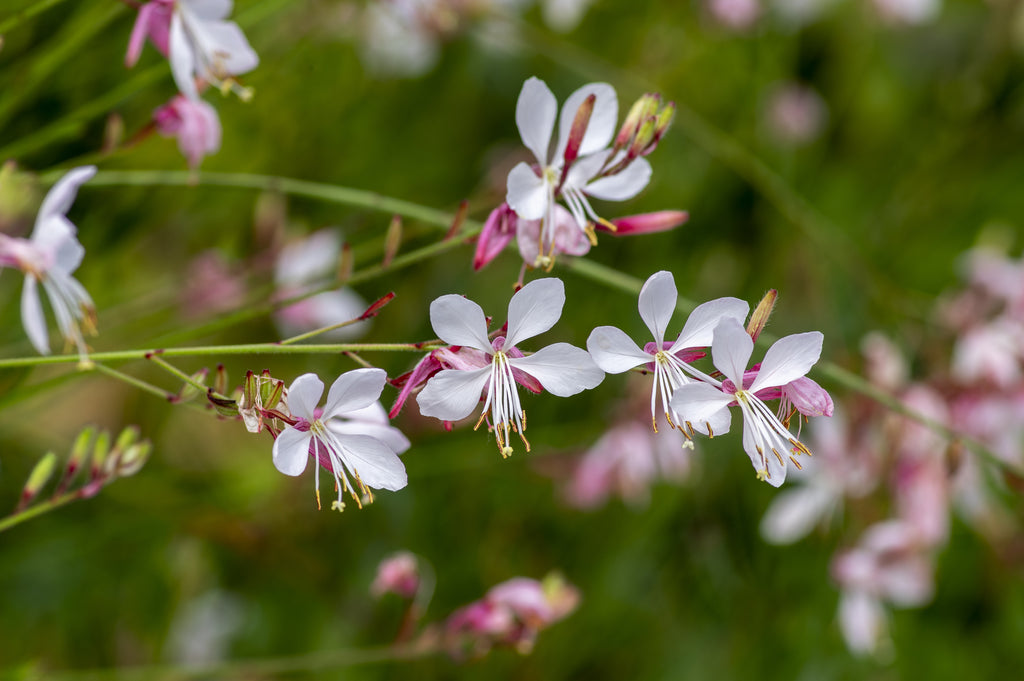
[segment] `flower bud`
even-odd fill
[[[391,220],[386,232],[384,248],[384,254],[382,264],[382,268],[388,268],[392,262],[400,247],[402,239],[402,221],[400,215],[394,215]]]
[[[614,234],[619,236],[667,231],[683,224],[688,221],[689,215],[687,211],[679,211],[668,210],[635,215],[611,220],[611,224],[615,226]],[[604,229],[609,232],[605,227],[599,225],[599,229]]]
[[[614,142],[614,147],[616,151],[627,147],[636,134],[643,121],[655,114],[657,107],[660,102],[660,95],[648,93],[640,97],[632,106]]]
[[[222,395],[226,394],[228,390],[228,374],[226,369],[223,364],[218,364],[214,378],[213,387],[214,391]]]
[[[596,100],[596,94],[590,94],[579,107],[575,115],[564,154],[563,177],[568,171],[569,167],[578,157],[580,147],[588,127],[591,116],[593,112]]]
[[[65,470],[64,476],[58,488],[58,493],[62,492],[67,486],[76,474],[86,463],[91,451],[90,445],[96,431],[95,426],[88,426],[79,433],[74,442],[72,448]]]
[[[110,465],[108,461],[110,450],[110,437],[108,431],[99,431],[93,445],[93,450],[91,470],[91,476],[93,480],[105,478],[110,472]]]
[[[29,476],[23,489],[19,503],[16,510],[19,511],[23,509],[38,495],[41,490],[51,478],[56,470],[57,462],[57,456],[52,452],[48,452],[35,466]]]
[[[756,342],[760,334],[764,329],[774,308],[777,298],[777,290],[770,289],[758,304],[751,315],[747,328],[748,335]]]
[[[142,441],[130,447],[121,454],[117,461],[116,473],[118,477],[127,477],[133,475],[139,471],[147,461],[152,449],[152,444],[148,441]]]
[[[405,550],[391,555],[380,563],[377,569],[377,573],[370,589],[374,596],[379,597],[387,593],[393,593],[406,599],[413,599],[419,589],[421,577],[418,562],[415,555]]]
[[[195,386],[193,383],[197,383],[201,385],[205,385],[206,378],[208,374],[208,369],[204,368],[190,375],[192,382],[186,382],[176,397],[178,402],[185,402],[190,401],[205,393],[205,391]]]

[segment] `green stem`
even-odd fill
[[[364,649],[334,650],[284,657],[218,662],[204,665],[176,666],[144,666],[78,671],[48,672],[45,677],[52,681],[102,681],[109,680],[130,681],[152,679],[186,679],[267,678],[296,673],[324,671],[359,665],[424,658],[438,653],[435,647],[414,642],[407,645]]]
[[[80,490],[75,490],[36,504],[24,510],[1,519],[0,520],[0,533],[21,523],[56,509],[80,498]]]
[[[276,343],[261,343],[236,345],[183,347],[156,349],[136,349],[130,350],[92,353],[88,358],[95,362],[122,361],[153,359],[158,356],[169,357],[204,357],[208,356],[273,354],[280,355],[315,354],[333,354],[351,352],[422,352],[432,350],[436,345],[420,343],[341,344],[283,345]],[[81,361],[78,355],[47,356],[0,359],[0,370],[12,368],[75,363]]]
[[[174,395],[158,387],[112,368],[101,364],[94,364],[92,368],[98,372],[114,378],[132,386],[140,390],[154,395],[165,401],[169,401],[173,399]]]
[[[0,37],[16,28],[26,21],[40,13],[64,1],[62,0],[38,0],[40,1],[17,12],[0,23]]]
[[[193,378],[193,377],[178,369],[165,360],[160,355],[154,354],[149,354],[146,358],[180,380],[196,389],[202,394],[206,394],[208,387]],[[224,395],[214,394],[215,397],[224,398]]]

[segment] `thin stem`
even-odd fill
[[[152,679],[184,679],[265,678],[294,673],[324,671],[359,665],[402,660],[410,660],[428,657],[438,652],[433,645],[424,645],[415,641],[409,644],[375,648],[324,651],[302,655],[272,658],[227,661],[202,665],[178,666],[144,666],[80,671],[48,672],[46,678],[52,681],[102,681],[109,680],[130,681]]]
[[[154,395],[166,401],[171,401],[175,396],[167,391],[151,384],[107,366],[98,363],[93,365],[92,369],[130,385],[140,390]]]
[[[146,358],[172,375],[178,378],[188,385],[205,394],[207,390],[207,386],[196,380],[191,376],[178,369],[162,358],[157,354],[148,354]],[[214,393],[214,397],[224,398],[225,396]]]
[[[74,490],[38,503],[23,510],[1,519],[0,520],[0,533],[21,523],[61,507],[82,497],[80,490]]]
[[[299,342],[325,333],[352,325],[365,320],[361,318],[355,318],[343,322],[320,328],[279,341],[281,345],[287,345]]]
[[[336,344],[282,345],[275,343],[239,344],[237,345],[184,347],[157,349],[139,349],[93,353],[88,357],[95,362],[123,361],[151,359],[156,356],[173,357],[196,357],[234,355],[258,355],[265,354],[288,355],[313,354],[332,354],[352,352],[419,352],[428,351],[439,346],[429,343]],[[81,360],[77,355],[46,356],[0,359],[0,370],[21,367],[76,363]]]

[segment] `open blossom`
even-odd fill
[[[180,150],[187,160],[190,168],[198,168],[204,156],[217,152],[220,148],[222,131],[220,121],[215,109],[205,101],[190,99],[178,94],[166,104],[154,111],[153,118],[159,133],[166,137],[176,137]]]
[[[231,77],[247,73],[258,65],[259,59],[236,23],[224,20],[232,10],[232,0],[153,0],[141,7],[131,36],[126,61],[129,66],[137,61],[144,39],[148,36],[160,51],[168,57],[174,78],[180,92],[191,100],[199,100],[196,78],[223,89],[230,89],[237,86]]]
[[[296,378],[287,391],[287,407],[293,421],[276,437],[273,448],[273,461],[276,468],[286,475],[297,476],[304,472],[310,455],[317,460],[315,483],[319,500],[319,470],[321,466],[333,474],[338,497],[331,508],[344,509],[342,495],[347,490],[361,508],[363,495],[373,501],[369,488],[397,491],[408,484],[405,469],[397,454],[408,447],[408,441],[395,429],[377,421],[367,413],[377,402],[387,378],[382,369],[370,368],[350,371],[339,376],[330,389],[325,407],[317,408],[325,384],[314,374],[305,374]]]
[[[714,329],[711,351],[714,364],[727,380],[706,379],[702,383],[691,382],[676,389],[670,404],[685,424],[709,421],[725,425],[714,434],[727,433],[732,419],[728,407],[734,403],[740,408],[744,420],[743,446],[760,478],[777,488],[785,481],[787,458],[799,467],[794,456],[809,452],[757,395],[759,391],[783,386],[805,375],[820,357],[823,340],[821,332],[810,332],[783,337],[769,348],[757,374],[749,386],[744,383],[744,370],[753,352],[753,341],[737,319],[726,317]]]
[[[489,416],[498,447],[503,456],[511,455],[510,432],[517,432],[529,451],[529,444],[525,438],[526,417],[516,387],[518,373],[536,380],[547,391],[558,396],[567,397],[597,386],[605,377],[586,351],[565,343],[556,343],[525,357],[517,347],[520,342],[550,329],[559,319],[565,302],[564,285],[558,278],[534,280],[516,293],[509,302],[507,334],[489,341],[484,311],[475,303],[459,295],[445,295],[433,301],[430,307],[431,323],[439,338],[453,346],[465,346],[484,353],[487,364],[482,368],[445,369],[431,377],[417,399],[422,414],[446,421],[458,421],[472,413],[484,392],[486,396],[478,426]]]
[[[646,159],[637,157],[613,174],[609,171],[626,158],[626,154],[611,147],[617,122],[618,104],[614,89],[609,84],[593,83],[576,90],[565,102],[560,115],[558,139],[553,151],[549,152],[557,114],[557,100],[545,84],[537,78],[530,78],[524,84],[517,103],[516,122],[525,146],[533,153],[537,163],[534,167],[524,162],[513,168],[508,177],[506,201],[520,218],[527,220],[542,220],[538,249],[541,256],[551,258],[556,224],[554,211],[557,197],[564,199],[579,229],[593,238],[592,223],[604,223],[590,205],[588,197],[616,201],[632,198],[646,186],[652,170]],[[585,112],[589,101],[590,115],[578,116],[582,107]],[[535,265],[547,264],[541,258]]]
[[[91,298],[84,288],[72,275],[82,261],[85,251],[76,236],[76,227],[66,217],[80,186],[92,178],[96,171],[94,165],[70,170],[50,190],[40,207],[32,234],[28,239],[11,237],[0,234],[0,267],[7,266],[19,268],[26,275],[21,301],[21,311],[24,328],[33,346],[42,354],[50,354],[45,318],[37,286],[42,286],[46,293],[61,333],[66,340],[75,343],[84,359],[86,352],[82,330],[93,331],[95,327],[95,309]]]
[[[711,345],[714,330],[720,321],[727,318],[742,322],[749,311],[749,305],[744,301],[734,298],[721,298],[703,304],[694,309],[674,342],[666,344],[664,340],[667,327],[675,310],[678,294],[671,272],[660,271],[648,278],[640,292],[638,304],[640,315],[652,334],[653,340],[642,349],[617,327],[605,326],[595,328],[587,340],[587,347],[598,366],[607,373],[618,374],[639,366],[650,365],[654,375],[651,397],[651,413],[652,425],[656,432],[657,403],[660,396],[661,410],[669,424],[675,427],[684,423],[670,405],[671,395],[681,386],[692,381],[691,377],[706,378],[703,373],[690,366],[689,362],[704,355],[694,350]],[[691,426],[711,436],[728,428],[728,412],[718,412],[718,421],[691,420]]]

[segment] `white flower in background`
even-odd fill
[[[279,254],[275,267],[276,298],[282,299],[302,294],[306,290],[322,285],[336,276],[342,240],[338,230],[322,229],[303,239],[286,245]],[[318,294],[277,311],[274,315],[275,322],[284,337],[290,337],[359,317],[367,309],[367,303],[350,288],[341,288]],[[323,338],[334,341],[346,341],[362,336],[368,329],[371,321],[365,320],[323,334]]]
[[[555,220],[554,213],[557,198],[563,198],[580,230],[588,230],[590,223],[604,223],[591,207],[587,196],[616,202],[634,197],[649,183],[652,166],[643,158],[636,158],[618,173],[606,176],[601,175],[626,155],[622,152],[615,154],[610,146],[616,131],[618,106],[615,90],[606,83],[590,83],[572,93],[562,108],[559,124],[559,136],[553,151],[549,151],[557,113],[557,100],[543,81],[533,77],[524,83],[517,102],[516,123],[525,146],[533,153],[537,163],[535,168],[522,161],[508,175],[506,202],[519,217],[525,220],[543,220],[540,251],[548,251],[554,239]],[[594,97],[592,110],[584,132],[576,131],[572,146],[573,125],[581,106],[590,96]]]
[[[16,267],[26,274],[21,301],[22,322],[30,341],[38,352],[45,355],[50,353],[45,317],[38,291],[40,284],[46,293],[61,333],[67,341],[75,343],[84,361],[87,353],[82,331],[95,331],[95,310],[92,299],[82,286],[72,275],[82,261],[85,251],[76,236],[77,229],[66,217],[80,186],[92,178],[96,171],[94,165],[74,169],[65,174],[49,191],[40,207],[32,234],[28,239],[11,237],[0,234],[0,267],[7,266]]]
[[[195,79],[199,78],[223,90],[238,88],[232,77],[249,72],[259,64],[259,58],[236,23],[224,20],[232,10],[232,0],[177,0],[174,5],[169,34],[169,59],[174,79],[181,93],[193,100],[199,100]],[[242,95],[246,95],[247,91],[239,90]]]
[[[917,25],[929,22],[937,16],[941,9],[941,0],[871,0],[873,4],[883,19],[894,25]]]
[[[373,501],[369,488],[397,491],[407,485],[406,471],[393,445],[400,444],[408,447],[408,441],[399,433],[383,433],[380,428],[391,428],[379,423],[367,423],[366,410],[377,403],[386,380],[386,373],[382,369],[369,368],[350,371],[339,376],[330,389],[326,405],[322,410],[317,407],[325,385],[315,374],[309,373],[296,378],[287,391],[287,407],[295,423],[285,428],[275,440],[273,447],[273,461],[276,468],[286,475],[299,476],[304,470],[311,455],[317,460],[315,484],[319,501],[319,470],[321,466],[333,474],[338,497],[331,508],[344,509],[343,494],[346,490],[361,508],[364,496]]]
[[[593,0],[543,0],[541,4],[542,16],[546,24],[555,31],[566,33],[576,29]]]
[[[740,407],[744,423],[743,446],[760,478],[777,488],[785,481],[787,457],[799,467],[793,456],[808,452],[807,448],[793,436],[780,420],[757,395],[758,391],[781,387],[804,376],[820,357],[824,335],[817,331],[787,336],[774,343],[767,351],[755,378],[749,386],[744,386],[744,374],[753,350],[753,341],[737,319],[726,317],[714,329],[711,351],[714,365],[728,380],[721,382],[707,377],[703,383],[691,382],[676,389],[669,403],[685,424],[707,421],[724,424],[724,429],[714,434],[727,433],[731,421],[730,404],[734,402]]]
[[[443,3],[438,0],[377,0],[367,4],[362,19],[362,27],[360,44],[363,60],[369,70],[377,74],[410,77],[422,75],[435,66],[439,57],[442,34],[426,19],[443,9]]]
[[[651,396],[651,411],[652,425],[656,431],[657,402],[660,395],[663,414],[672,427],[681,426],[685,423],[670,407],[670,398],[677,388],[691,381],[687,374],[702,380],[708,377],[688,364],[687,357],[694,349],[711,346],[714,330],[721,320],[731,318],[742,324],[749,310],[749,305],[744,301],[734,298],[722,298],[707,302],[694,309],[674,342],[667,346],[664,340],[668,325],[675,310],[678,296],[673,276],[669,271],[659,271],[647,279],[639,295],[638,306],[641,317],[652,334],[653,340],[643,350],[619,328],[611,326],[596,327],[588,338],[587,347],[598,366],[607,373],[618,374],[643,365],[653,364],[654,378]],[[692,427],[712,436],[728,429],[728,412],[716,412],[717,419],[709,423],[692,421]]]
[[[489,341],[485,316],[479,305],[459,295],[445,295],[431,302],[430,315],[433,329],[445,343],[482,351],[489,363],[483,368],[445,369],[433,376],[416,398],[422,414],[446,421],[458,421],[472,413],[485,391],[486,397],[478,426],[489,414],[499,450],[506,457],[511,454],[510,431],[518,433],[529,451],[530,447],[523,434],[526,426],[526,419],[516,387],[518,372],[534,379],[547,391],[558,396],[567,397],[595,387],[603,380],[604,374],[595,364],[587,352],[566,343],[556,343],[525,357],[517,347],[520,342],[549,330],[559,319],[565,302],[564,285],[557,277],[532,281],[516,293],[509,302],[507,335]]]

